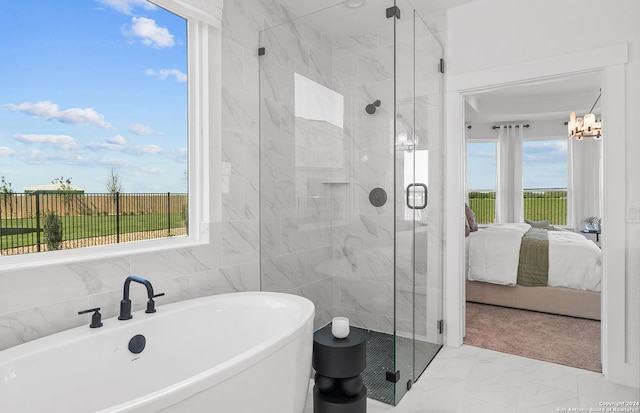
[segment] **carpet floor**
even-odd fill
[[[466,309],[466,336],[463,343],[473,346],[588,370],[602,372],[600,343],[601,329],[599,321],[529,311],[467,302]]]

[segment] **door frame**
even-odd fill
[[[611,381],[632,386],[637,381],[632,366],[626,362],[626,320],[625,301],[618,297],[625,297],[626,283],[625,265],[626,261],[626,168],[625,159],[626,139],[625,65],[628,61],[628,44],[620,44],[602,48],[493,68],[481,71],[448,76],[446,80],[446,179],[446,207],[445,300],[445,345],[450,346],[461,346],[465,332],[465,280],[463,260],[465,253],[464,226],[464,178],[463,174],[464,124],[464,95],[494,88],[595,72],[602,72],[603,173],[604,177],[602,221],[606,227],[606,233],[616,236],[604,236],[602,242],[602,295],[601,304],[602,314],[601,337],[603,374]]]

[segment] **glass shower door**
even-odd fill
[[[395,19],[395,154],[394,159],[395,181],[395,329],[394,333],[396,378],[395,391],[396,405],[442,347],[442,245],[442,163],[441,159],[442,147],[442,75],[439,70],[442,48],[423,22],[406,1],[397,0],[396,4],[403,18]]]

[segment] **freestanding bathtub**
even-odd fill
[[[86,325],[26,343],[0,352],[0,413],[77,412],[149,412],[302,413],[307,395],[311,365],[314,307],[309,300],[294,295],[260,292],[217,295],[158,306],[156,313],[135,312],[131,320],[106,319],[102,328],[91,329]],[[133,354],[128,347],[130,339],[139,333],[146,337],[146,346],[140,354]]]

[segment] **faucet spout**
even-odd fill
[[[127,320],[132,318],[131,311],[130,288],[131,282],[135,282],[144,285],[146,288],[149,302],[153,302],[153,298],[155,297],[152,285],[149,281],[141,277],[135,276],[129,276],[125,281],[124,285],[123,298],[120,303],[120,314],[118,317],[119,320]],[[155,312],[155,309],[152,307],[154,311],[146,311],[149,312]],[[146,308],[149,309],[149,306]]]

